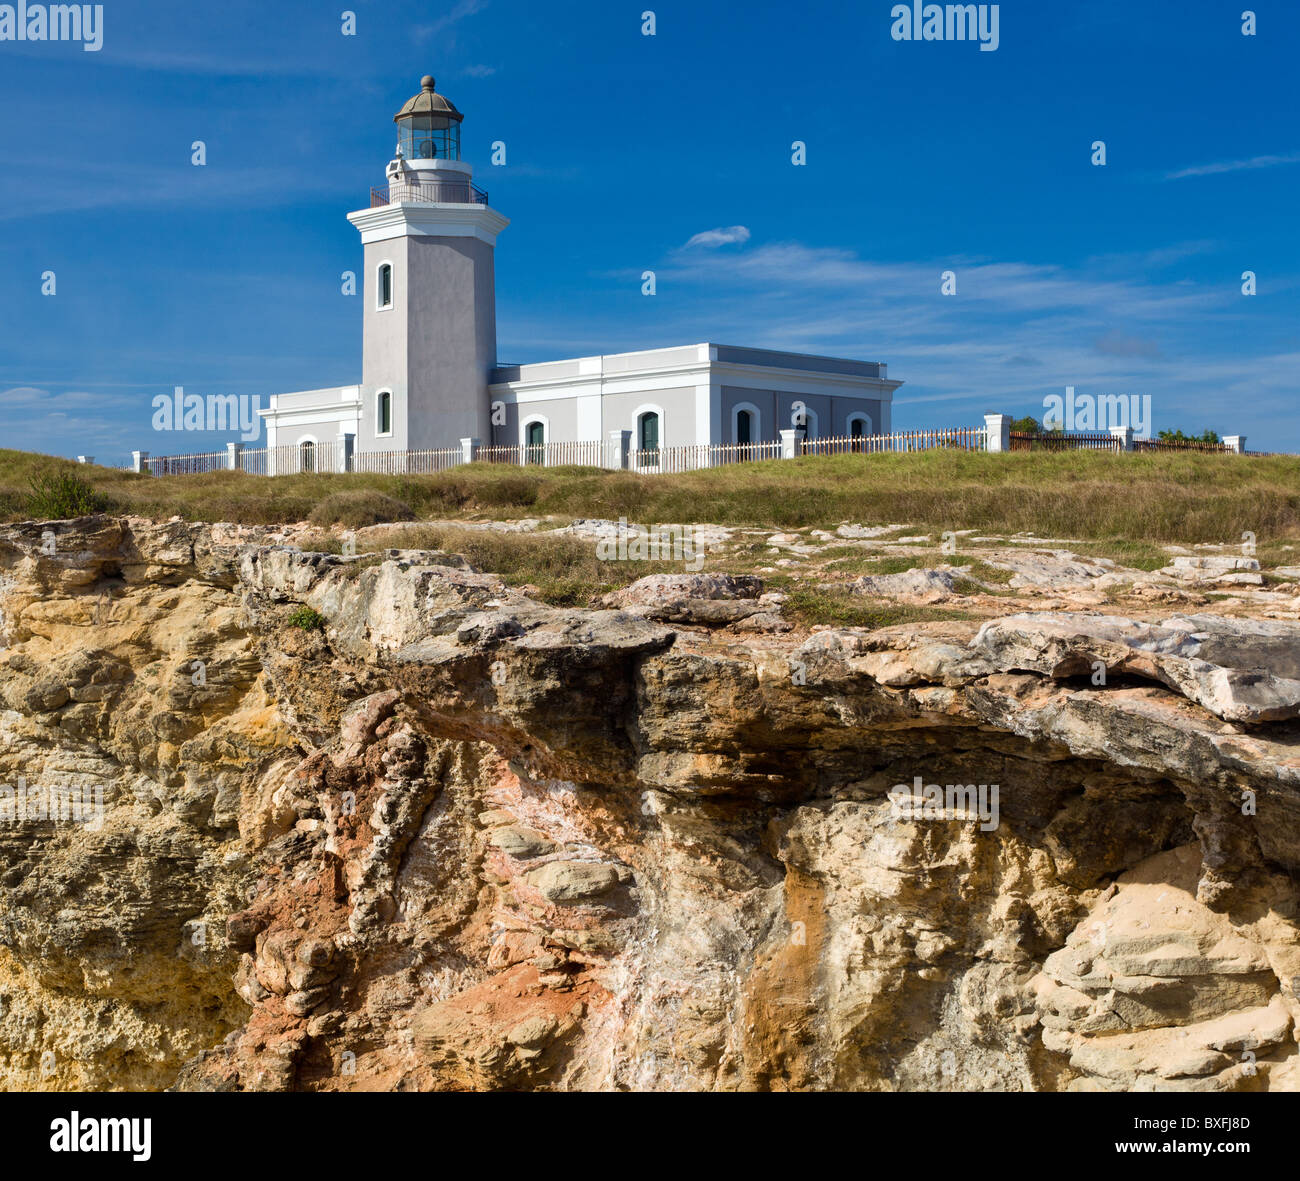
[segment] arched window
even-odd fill
[[[316,472],[315,445],[313,440],[305,440],[300,443],[300,471],[306,473]]]
[[[543,421],[534,421],[527,423],[525,429],[525,463],[543,463],[545,455],[545,440],[546,427]]]
[[[387,390],[382,390],[377,392],[376,399],[375,432],[376,436],[388,436],[392,434],[392,392]]]
[[[377,272],[377,309],[385,309],[393,306],[393,269],[391,263],[385,262],[379,265]]]
[[[659,462],[660,430],[660,414],[654,411],[646,411],[637,417],[637,436],[638,462],[639,466],[657,466]]]
[[[865,413],[855,412],[850,415],[848,420],[849,436],[854,442],[852,446],[852,451],[861,451],[866,449],[866,444],[862,441],[872,433],[872,421]]]
[[[795,406],[801,406],[803,409],[793,411],[791,417],[791,424],[795,430],[799,432],[805,442],[815,440],[819,437],[817,412],[798,401]]]
[[[751,402],[743,402],[733,405],[731,413],[732,426],[731,439],[738,447],[745,447],[751,449],[737,454],[739,459],[757,458],[757,446],[763,438],[762,421],[759,408]]]

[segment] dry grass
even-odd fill
[[[910,524],[921,529],[982,531],[1138,543],[1236,542],[1249,530],[1262,545],[1300,536],[1300,456],[1248,457],[1192,454],[1026,453],[995,455],[944,450],[908,455],[809,457],[657,477],[580,467],[523,469],[477,463],[430,476],[312,474],[269,479],[231,472],[156,478],[91,466],[78,469],[118,512],[271,525],[309,518],[342,492],[366,501],[374,518],[387,497],[419,519],[442,517],[624,517],[643,524],[705,522],[773,528],[832,527],[844,521]],[[29,478],[39,472],[76,467],[71,462],[14,451],[0,451],[0,512],[11,521],[27,514]]]

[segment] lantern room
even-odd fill
[[[421,91],[406,102],[394,119],[398,126],[397,155],[409,161],[460,159],[460,125],[464,117],[446,97],[435,92],[435,78],[427,75],[421,79]]]

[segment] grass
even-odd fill
[[[329,494],[316,505],[308,516],[310,523],[324,526],[339,525],[352,529],[390,522],[415,519],[415,512],[404,502],[374,489],[349,489]]]
[[[958,561],[954,560],[954,564],[971,566],[971,576],[983,583],[994,585],[1007,585],[1015,576],[1015,571],[1005,569],[993,566],[980,558]]]
[[[996,455],[949,450],[897,455],[809,457],[658,476],[576,467],[522,469],[478,463],[427,476],[305,474],[268,479],[235,472],[157,478],[0,449],[0,512],[11,521],[28,515],[27,483],[34,474],[77,470],[114,511],[206,521],[275,524],[307,519],[326,505],[337,494],[369,493],[367,519],[385,515],[379,496],[390,499],[417,519],[464,516],[626,517],[635,523],[700,522],[782,529],[905,520],[918,529],[1037,533],[1042,536],[1152,543],[1234,543],[1249,530],[1261,543],[1300,536],[1300,456],[1252,457],[1161,453],[1140,454],[1031,452]]]
[[[385,531],[381,530],[369,535],[357,550],[362,553],[391,548],[435,550],[462,555],[477,569],[498,574],[509,584],[535,587],[539,599],[556,606],[588,606],[595,598],[652,573],[685,571],[684,562],[603,561],[598,558],[594,541],[569,535],[513,533],[439,525],[427,525]]]
[[[68,516],[103,510],[154,517],[273,525],[309,520],[318,530],[304,545],[333,553],[342,549],[337,530],[376,526],[358,545],[370,558],[348,565],[358,572],[387,547],[461,553],[475,568],[494,573],[555,606],[589,606],[608,592],[651,573],[685,571],[685,562],[599,561],[594,541],[550,530],[577,517],[624,518],[636,525],[711,523],[764,530],[707,565],[734,573],[759,571],[768,587],[788,593],[784,614],[797,624],[866,627],[975,618],[967,612],[940,606],[904,606],[852,594],[846,584],[859,574],[886,574],[943,564],[971,565],[973,578],[1004,589],[1012,575],[961,551],[946,555],[937,543],[909,556],[832,542],[811,558],[802,573],[774,569],[767,532],[905,521],[898,536],[970,530],[1006,537],[1019,533],[1071,540],[1069,549],[1147,571],[1169,564],[1166,544],[1241,546],[1243,533],[1254,534],[1262,563],[1300,565],[1300,457],[1027,452],[996,456],[950,450],[906,455],[813,457],[662,476],[577,467],[527,469],[477,463],[430,476],[308,474],[267,479],[234,472],[159,478],[0,449],[0,517],[9,520]],[[543,518],[543,531],[511,533],[465,527],[474,520]],[[326,621],[308,607],[289,615],[288,625],[314,631]]]
[[[911,554],[875,554],[858,550],[850,556],[834,558],[821,567],[828,573],[853,577],[864,575],[876,576],[903,573],[912,569],[969,564],[970,559],[957,554],[949,554],[936,547]],[[834,552],[840,547],[833,547]]]
[[[822,625],[876,629],[897,624],[975,619],[971,613],[941,607],[911,606],[878,601],[855,595],[846,588],[823,585],[790,589],[783,607],[783,615],[792,622],[806,626]]]

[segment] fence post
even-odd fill
[[[227,470],[239,470],[241,465],[240,460],[243,448],[243,442],[227,442],[227,453],[226,466]]]
[[[986,452],[1010,452],[1010,428],[1012,420],[1011,415],[1001,414],[986,414],[984,417],[986,425]]]
[[[616,470],[627,470],[629,462],[630,441],[632,433],[630,429],[609,431],[605,467]]]
[[[338,456],[337,469],[339,473],[347,473],[352,471],[354,466],[355,436],[353,432],[340,431],[338,438]]]
[[[1236,453],[1241,454],[1245,452],[1246,436],[1242,435],[1236,435],[1234,436],[1225,436],[1223,441],[1230,451]]]
[[[132,466],[135,473],[143,473],[147,471],[147,461],[150,453],[147,450],[136,450],[132,452]]]
[[[79,455],[76,457],[79,464],[94,464],[94,457],[92,456]]]
[[[801,432],[795,429],[781,429],[780,434],[781,447],[780,456],[783,460],[797,457],[801,451],[800,440]]]
[[[460,439],[462,454],[462,462],[467,464],[473,462],[480,442],[477,438],[466,437]]]
[[[1120,449],[1126,452],[1134,451],[1135,428],[1128,426],[1114,426],[1109,428],[1109,433],[1114,437],[1120,440]]]

